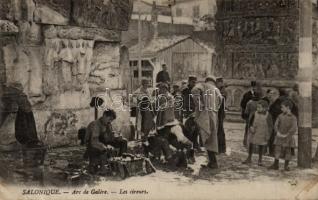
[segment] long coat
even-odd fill
[[[195,110],[195,120],[200,129],[200,132],[203,144],[208,151],[218,152],[218,146],[217,125],[218,112],[222,99],[221,93],[217,87],[211,83],[201,83],[196,86],[192,89],[192,93],[194,96],[194,102],[196,107]]]

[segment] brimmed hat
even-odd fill
[[[175,121],[166,122],[168,123],[164,124],[164,126],[173,126],[178,125],[181,123],[176,119],[173,120]]]
[[[261,105],[262,105],[262,107],[267,109],[269,105],[267,101],[263,100],[259,100],[257,103]]]
[[[223,82],[223,77],[216,77],[216,82]]]
[[[142,86],[144,84],[148,84],[149,82],[149,80],[143,79],[141,81]]]
[[[251,86],[254,87],[258,84],[257,83],[256,81],[251,81]]]

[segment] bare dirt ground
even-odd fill
[[[180,194],[183,199],[204,199],[207,197],[215,197],[215,199],[283,199],[318,199],[318,163],[314,163],[311,169],[301,169],[297,167],[296,157],[291,163],[291,171],[287,172],[283,171],[283,160],[280,164],[281,170],[275,171],[269,170],[266,168],[272,164],[274,158],[264,156],[264,167],[258,167],[257,162],[258,156],[255,154],[253,158],[253,164],[249,166],[240,163],[246,158],[247,154],[246,150],[242,144],[244,124],[236,123],[225,123],[226,136],[227,142],[227,153],[218,156],[219,169],[215,170],[203,169],[199,166],[206,163],[206,153],[196,153],[196,162],[189,166],[192,170],[184,169],[173,171],[160,164],[155,164],[157,171],[149,175],[143,176],[131,177],[124,180],[112,177],[96,177],[94,187],[103,188],[107,188],[112,191],[112,199],[121,198],[119,188],[123,188],[128,191],[140,189],[147,191],[147,196],[139,195],[131,196],[138,199],[146,197],[158,199],[164,198],[181,199]],[[44,186],[53,186],[57,187],[66,186],[72,186],[72,180],[65,179],[66,174],[62,172],[70,163],[80,165],[88,164],[82,159],[83,147],[65,147],[63,148],[53,149],[49,150],[45,162],[43,182]],[[23,169],[17,167],[13,176],[15,183],[22,182]],[[318,143],[318,129],[313,129],[313,153]],[[92,186],[86,183],[81,186],[90,188]]]

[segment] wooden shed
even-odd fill
[[[199,77],[205,77],[208,75],[213,74],[213,69],[212,65],[215,52],[214,47],[191,37],[186,35],[174,36],[158,37],[153,39],[145,44],[142,45],[141,53],[142,61],[142,78],[150,80],[154,85],[156,75],[161,69],[161,64],[166,64],[171,78],[173,82],[178,82],[185,79],[190,75],[195,75]],[[138,44],[129,48],[130,58],[130,65],[132,72],[132,82],[133,88],[138,88],[138,58],[140,50],[139,50]]]

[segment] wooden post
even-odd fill
[[[138,26],[138,80],[139,84],[141,84],[142,76],[142,60],[141,56],[142,52],[141,35],[142,31],[141,28],[142,30],[141,18],[141,14],[139,10]]]
[[[316,162],[318,161],[318,146],[317,146],[315,155],[313,161]]]
[[[299,106],[299,118],[298,149],[298,166],[302,168],[310,168],[312,160],[312,101],[312,52],[312,4],[311,0],[299,0],[300,12],[300,19],[299,42],[299,67],[297,79],[298,80],[300,97]]]

